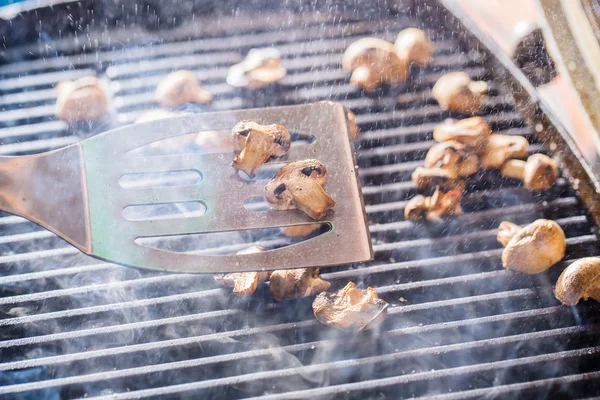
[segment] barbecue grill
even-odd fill
[[[387,2],[296,2],[292,5],[255,1],[243,4],[196,1],[123,3],[108,1],[69,1],[8,10],[0,27],[4,43],[0,68],[0,155],[30,154],[64,146],[110,128],[133,122],[142,111],[156,107],[152,94],[160,78],[175,69],[193,69],[215,95],[213,104],[196,112],[334,100],[342,103],[355,112],[361,133],[355,144],[375,256],[373,262],[322,269],[321,274],[336,290],[352,280],[361,287],[372,286],[390,305],[387,318],[380,329],[353,334],[335,331],[317,323],[312,314],[311,299],[277,303],[263,286],[250,298],[238,298],[205,275],[172,275],[131,269],[93,260],[28,220],[6,214],[0,216],[0,398],[250,398],[395,398],[424,397],[445,399],[488,398],[586,398],[600,391],[598,304],[592,300],[570,308],[559,305],[551,290],[563,268],[577,258],[600,255],[597,227],[600,223],[595,178],[554,116],[537,99],[536,91],[522,73],[457,10],[449,10],[443,1]],[[562,163],[561,177],[551,190],[535,194],[491,171],[470,178],[463,204],[465,214],[442,223],[417,224],[403,220],[403,208],[417,190],[409,178],[432,144],[432,128],[447,117],[460,117],[440,109],[429,91],[441,74],[457,70],[487,81],[493,91],[482,113],[495,132],[526,136],[533,152],[549,153]],[[411,26],[424,28],[434,40],[434,61],[430,67],[413,69],[409,83],[368,96],[351,86],[340,65],[342,52],[353,40],[371,35],[392,41],[401,29]],[[567,235],[566,260],[542,274],[527,276],[502,269],[501,247],[495,238],[497,226],[504,218],[523,225],[538,218],[556,219]],[[54,85],[60,80],[95,74],[108,82],[113,98],[111,115],[96,123],[73,127],[53,118]],[[228,66],[239,62],[251,48],[276,46],[289,73],[278,89],[250,95],[225,84]],[[271,249],[283,243],[267,233],[214,240],[201,251],[233,252],[255,243]]]

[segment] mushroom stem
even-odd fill
[[[596,284],[593,287],[588,290],[587,295],[588,298],[591,298],[595,300],[600,302],[600,282]],[[586,299],[584,298],[584,300],[588,300]]]
[[[526,162],[522,160],[510,160],[505,162],[501,170],[501,174],[506,177],[522,180],[524,179],[524,175],[526,164]]]
[[[255,131],[250,131],[246,140],[246,144],[238,156],[236,156],[233,162],[233,167],[242,170],[247,174],[249,178],[254,178],[258,168],[266,162],[272,156],[273,152],[271,148],[274,143],[272,138]]]
[[[378,80],[373,76],[372,69],[366,65],[362,65],[353,70],[350,80],[352,84],[363,88],[368,91],[372,91],[376,89],[378,85]]]
[[[474,93],[479,95],[483,95],[487,94],[488,90],[488,86],[486,82],[484,81],[471,81],[468,86],[470,90]]]
[[[323,218],[327,211],[335,205],[335,201],[326,193],[322,186],[316,184],[312,184],[312,182],[306,182],[306,185],[298,185],[299,190],[295,190],[293,195],[297,208],[316,220]]]
[[[507,221],[503,221],[499,226],[497,236],[497,240],[505,247],[510,241],[522,228],[517,225]]]

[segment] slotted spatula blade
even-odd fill
[[[235,272],[336,265],[371,260],[373,255],[356,163],[356,158],[344,106],[333,103],[318,103],[305,105],[198,114],[131,125],[109,131],[63,149],[32,156],[0,157],[0,208],[29,219],[50,230],[91,256],[127,266],[173,272],[204,273]],[[318,236],[295,244],[258,253],[244,254],[209,255],[177,252],[151,247],[143,238],[270,228],[316,223],[299,210],[281,211],[272,210],[256,212],[244,208],[244,200],[262,195],[267,180],[249,181],[241,178],[231,165],[233,153],[196,153],[150,156],[140,156],[130,151],[154,142],[186,134],[219,130],[230,130],[238,121],[253,119],[262,124],[282,124],[291,132],[313,135],[315,139],[309,143],[294,143],[286,156],[275,159],[269,163],[281,163],[310,158],[318,159],[327,166],[328,178],[325,189],[337,203],[322,222],[330,224],[330,230]],[[123,211],[127,206],[189,202],[200,202],[206,207],[205,214],[176,219],[164,218],[131,221],[123,218]],[[121,186],[118,181],[125,174],[196,170],[202,179],[196,184],[139,188]]]

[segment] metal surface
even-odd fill
[[[1,80],[14,86],[0,97],[7,110],[0,111],[0,153],[28,153],[79,141],[64,125],[51,120],[53,96],[48,90],[54,78],[46,73],[65,70],[67,76],[91,66],[110,79],[118,121],[131,122],[142,110],[153,107],[153,91],[160,76],[183,65],[197,72],[216,95],[212,109],[241,108],[253,103],[224,84],[228,66],[238,61],[207,62],[220,56],[247,52],[251,47],[275,45],[281,52],[288,72],[275,101],[288,104],[337,99],[355,112],[361,132],[357,142],[357,159],[375,255],[375,261],[329,268],[320,275],[338,289],[350,281],[375,288],[390,305],[387,318],[379,330],[348,334],[325,328],[312,317],[311,299],[277,303],[263,286],[251,298],[239,298],[202,275],[168,275],[97,263],[30,222],[7,215],[0,217],[0,336],[0,397],[67,398],[327,398],[583,398],[596,395],[600,389],[598,304],[590,301],[573,308],[561,307],[552,294],[552,286],[565,265],[580,257],[600,254],[594,208],[590,214],[580,199],[593,206],[594,184],[563,132],[554,127],[520,72],[490,57],[490,44],[480,42],[434,2],[419,2],[417,19],[385,12],[381,7],[376,16],[305,10],[294,19],[261,11],[260,18],[243,15],[195,20],[195,26],[212,28],[164,32],[162,41],[143,48],[98,47],[98,52],[82,57],[80,43],[69,40],[54,43],[50,51],[44,43],[11,50],[10,62],[0,67]],[[526,136],[533,152],[549,150],[564,162],[563,177],[547,192],[535,194],[489,171],[471,178],[462,204],[466,214],[441,224],[415,224],[402,219],[405,202],[417,192],[409,174],[421,163],[432,142],[432,128],[446,117],[460,117],[441,110],[430,96],[430,88],[444,72],[462,70],[491,84],[491,96],[482,113],[495,132]],[[409,26],[424,26],[435,41],[433,65],[414,69],[407,85],[368,98],[349,84],[339,64],[343,50],[350,41],[369,35],[393,40],[399,30]],[[567,260],[540,275],[526,276],[501,269],[501,248],[495,230],[502,219],[524,224],[541,217],[555,219],[567,233]],[[227,251],[241,250],[250,243],[215,242]],[[257,243],[271,249],[281,242],[269,235],[257,239]],[[536,131],[536,123],[544,123],[544,134]]]
[[[0,158],[0,209],[29,219],[49,229],[89,255],[124,265],[170,272],[207,273],[248,271],[335,265],[372,260],[372,252],[357,171],[353,145],[350,141],[344,107],[333,103],[318,104],[202,114],[143,123],[112,130],[63,149],[33,156],[9,157]],[[131,151],[154,142],[189,134],[228,130],[238,122],[249,118],[265,124],[277,122],[292,131],[316,138],[312,143],[293,143],[289,153],[266,164],[281,163],[312,158],[326,161],[329,173],[326,189],[339,205],[319,223],[330,224],[330,230],[312,239],[259,253],[207,255],[186,253],[156,248],[137,240],[155,237],[274,228],[315,223],[310,217],[299,211],[249,210],[244,205],[245,200],[254,197],[262,197],[267,179],[248,181],[241,178],[231,166],[232,152],[160,155],[152,156],[128,155]],[[202,215],[174,219],[168,216],[138,220],[127,220],[122,212],[128,206],[178,203],[200,201],[206,209]],[[125,174],[166,173],[174,171],[197,171],[203,179],[196,184],[123,188],[118,182]],[[332,251],[341,246],[349,246],[346,252]]]

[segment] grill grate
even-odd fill
[[[306,13],[302,17],[279,14],[261,16],[264,24],[245,15],[201,23],[165,32],[161,39],[154,34],[126,31],[100,37],[23,46],[6,52],[6,64],[0,66],[0,154],[27,154],[64,146],[83,139],[52,117],[55,96],[51,88],[57,81],[95,73],[109,82],[113,97],[113,118],[87,128],[86,135],[132,121],[144,110],[153,107],[153,89],[162,76],[174,68],[193,69],[216,95],[212,110],[254,106],[225,84],[227,69],[252,47],[277,45],[289,74],[269,103],[288,104],[327,100],[341,101],[355,112],[362,132],[357,142],[360,173],[376,258],[370,263],[325,269],[321,275],[338,288],[349,280],[374,287],[391,306],[381,331],[352,335],[328,330],[313,319],[310,299],[276,304],[263,287],[249,299],[236,298],[215,286],[210,277],[167,275],[127,269],[87,258],[52,234],[23,219],[5,214],[0,216],[0,395],[18,397],[26,392],[37,398],[101,397],[122,399],[142,397],[216,397],[307,398],[311,396],[362,398],[431,396],[445,399],[491,397],[590,395],[598,392],[598,329],[595,304],[583,304],[575,310],[558,306],[550,290],[562,268],[558,266],[539,276],[525,276],[502,270],[495,228],[505,218],[523,224],[540,217],[556,219],[568,237],[567,260],[600,254],[596,232],[574,191],[563,178],[546,193],[533,194],[491,172],[470,178],[464,202],[465,214],[443,225],[417,225],[403,220],[403,207],[416,191],[409,174],[420,164],[432,142],[432,126],[452,114],[441,110],[430,96],[430,88],[441,74],[456,69],[489,81],[493,93],[483,112],[495,131],[528,137],[534,151],[544,151],[514,108],[512,100],[474,54],[462,52],[450,36],[435,38],[435,62],[429,67],[415,70],[408,85],[369,99],[350,86],[339,64],[343,50],[352,40],[371,35],[391,40],[403,27],[419,25],[400,15],[363,21],[346,14]],[[230,244],[228,250],[235,251],[248,245]],[[274,247],[278,242],[266,239],[261,244]],[[124,44],[113,38],[133,38]]]

